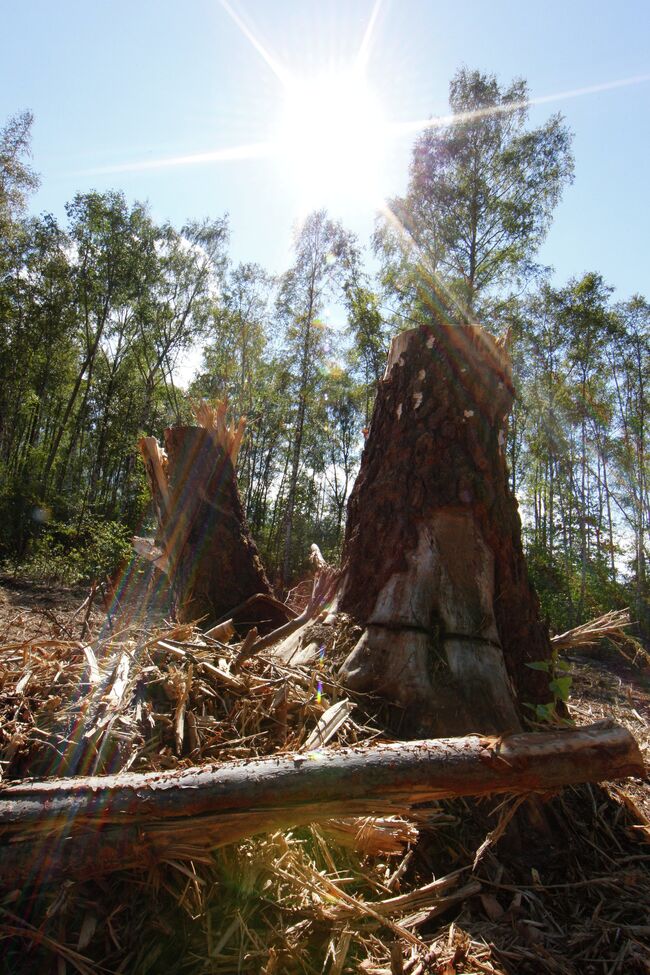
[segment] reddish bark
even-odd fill
[[[548,631],[540,621],[538,600],[529,582],[521,541],[521,525],[515,500],[508,487],[504,453],[505,421],[514,397],[508,356],[503,348],[479,326],[430,325],[403,333],[394,341],[385,378],[380,385],[359,475],[349,503],[343,560],[346,574],[338,606],[368,628],[364,640],[348,661],[343,672],[358,689],[376,688],[412,713],[412,705],[424,712],[406,725],[431,733],[462,733],[469,730],[514,730],[519,702],[549,701],[547,676],[526,667],[526,663],[550,658]],[[514,699],[505,676],[496,674],[503,662],[518,701]],[[419,587],[420,604],[412,614],[409,605]],[[411,627],[414,641],[404,636]]]
[[[238,490],[233,462],[213,431],[198,427],[173,427],[165,431],[166,461],[162,486],[155,470],[155,459],[147,459],[147,451],[143,446],[160,527],[160,543],[166,554],[169,574],[175,598],[177,616],[180,620],[217,619],[257,593],[271,594],[271,588],[246,522]]]

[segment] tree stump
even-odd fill
[[[161,450],[155,438],[143,438],[139,444],[146,466],[159,528],[156,549],[162,553],[156,563],[162,563],[169,576],[173,592],[177,618],[181,621],[219,618],[254,595],[261,593],[271,595],[272,590],[246,522],[236,480],[235,465],[244,425],[242,420],[236,428],[225,424],[225,404],[220,404],[215,410],[202,403],[196,410],[199,427],[179,426],[165,430],[165,450]]]
[[[526,667],[526,663],[549,659],[551,651],[547,630],[539,620],[539,601],[529,582],[521,542],[521,526],[516,501],[508,487],[504,452],[506,419],[514,398],[509,357],[504,347],[478,325],[431,324],[399,334],[393,341],[384,378],[380,385],[359,474],[350,499],[343,554],[344,575],[337,605],[365,627],[362,637],[343,665],[342,675],[352,689],[378,692],[401,709],[401,733],[433,735],[515,731],[521,728],[521,702],[548,702],[548,675]]]

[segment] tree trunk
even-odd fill
[[[449,797],[554,790],[569,784],[643,775],[643,760],[630,732],[608,721],[585,729],[495,738],[472,736],[466,738],[357,746],[319,751],[316,762],[303,753],[174,772],[128,773],[114,776],[28,781],[0,788],[0,867],[0,879],[12,888],[30,882],[47,882],[59,877],[82,877],[153,864],[161,859],[185,858],[260,832],[341,817],[408,813],[410,805]]]
[[[343,677],[353,689],[380,693],[401,710],[400,732],[408,736],[512,731],[521,728],[520,702],[548,703],[548,675],[525,667],[528,662],[548,660],[551,652],[548,634],[538,617],[538,600],[528,581],[516,501],[509,490],[504,454],[505,422],[514,398],[509,357],[504,347],[479,326],[435,324],[401,333],[393,341],[384,378],[380,385],[359,475],[350,499],[343,555],[344,576],[337,606],[366,628],[343,666]]]
[[[214,411],[204,404],[198,411],[199,427],[173,427],[165,431],[165,451],[160,450],[155,438],[142,438],[140,446],[146,465],[159,527],[159,546],[163,554],[159,562],[170,577],[178,620],[217,619],[256,594],[271,595],[271,588],[246,522],[237,485],[234,465],[243,432],[243,420],[237,429],[225,425],[225,405]]]

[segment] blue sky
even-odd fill
[[[184,220],[230,213],[232,257],[258,261],[273,272],[283,270],[289,259],[291,231],[305,204],[300,180],[284,155],[145,168],[143,164],[276,140],[287,95],[277,67],[304,81],[355,61],[374,10],[374,29],[368,45],[366,76],[387,125],[446,113],[449,77],[462,65],[496,73],[504,84],[517,75],[527,78],[533,100],[636,77],[635,83],[535,105],[530,112],[534,124],[561,110],[575,135],[576,177],[560,205],[540,260],[555,267],[558,282],[591,269],[601,272],[622,299],[637,291],[648,295],[648,157],[650,153],[650,4],[647,0],[564,0],[535,4],[505,0],[468,0],[454,3],[417,0],[230,0],[231,12],[218,0],[59,0],[28,0],[3,6],[4,45],[0,65],[0,120],[29,107],[34,113],[33,163],[43,180],[31,208],[63,216],[65,203],[79,190],[121,188],[129,199],[147,200],[155,217],[181,224]],[[383,141],[376,168],[382,193],[394,196],[405,189],[412,134]],[[375,207],[363,192],[340,193],[335,186],[327,199],[332,213],[367,241],[373,225]],[[270,56],[266,61],[233,18],[233,10]]]

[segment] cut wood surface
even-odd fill
[[[502,738],[480,736],[371,745],[284,755],[272,758],[170,772],[21,782],[0,788],[0,880],[4,886],[27,882],[37,873],[40,881],[64,874],[83,876],[157,862],[185,843],[198,852],[235,841],[255,833],[342,816],[358,816],[407,811],[413,804],[455,796],[476,796],[499,793],[549,792],[570,784],[616,779],[645,772],[638,746],[628,731],[608,721],[587,728],[535,734],[524,733]]]

